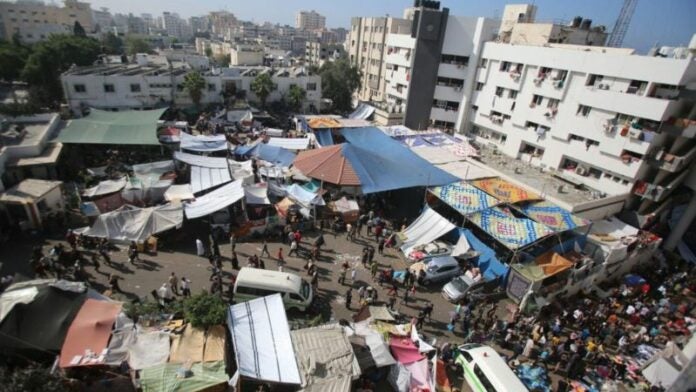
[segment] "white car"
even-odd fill
[[[423,245],[415,247],[411,250],[407,256],[408,260],[413,262],[426,261],[435,257],[447,256],[451,254],[453,248],[448,244],[444,242],[440,241],[435,241],[430,243]]]
[[[427,285],[439,282],[448,281],[452,278],[461,274],[462,272],[457,260],[455,258],[448,256],[444,256],[440,257],[436,257],[426,262],[419,262],[415,263],[409,267],[410,272],[418,277],[422,269],[425,273],[420,284]]]

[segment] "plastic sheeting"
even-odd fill
[[[411,341],[410,337],[405,337],[391,336],[389,345],[391,352],[398,363],[403,364],[408,364],[422,360],[424,357],[420,352],[417,346]]]
[[[282,299],[278,293],[270,296],[260,298],[230,306],[228,313],[228,325],[231,333],[236,361],[240,375],[257,380],[299,385],[302,381],[293,347],[288,323]]]
[[[360,103],[352,113],[348,115],[348,118],[353,119],[360,119],[367,120],[375,112],[375,108],[372,106],[364,103]]]
[[[494,173],[487,169],[474,164],[470,162],[460,161],[456,162],[451,162],[440,165],[438,165],[439,168],[448,173],[463,180],[472,180],[486,178],[495,176]]]
[[[181,391],[192,392],[197,391],[217,390],[217,386],[220,386],[219,390],[225,390],[224,384],[228,381],[228,377],[225,371],[225,365],[224,361],[219,361],[210,363],[196,363],[192,364],[190,370],[191,376],[183,378],[178,376],[181,368],[181,364],[162,364],[143,369],[140,373],[140,384],[143,392],[164,392]]]
[[[468,215],[491,207],[499,203],[497,199],[489,195],[483,191],[463,181],[438,187],[431,188],[430,192],[448,205],[456,210],[463,215]]]
[[[178,185],[171,185],[167,190],[164,195],[165,200],[169,202],[191,200],[195,198],[191,188],[190,184],[182,184]]]
[[[461,228],[459,230],[460,236],[464,236],[472,248],[479,253],[478,259],[478,267],[486,280],[493,280],[499,277],[504,277],[508,275],[509,267],[498,260],[494,250],[486,245],[473,234],[470,230]]]
[[[268,185],[265,183],[259,183],[244,187],[245,199],[247,204],[262,205],[267,205],[271,204],[269,199],[267,195],[268,189]]]
[[[103,351],[107,347],[116,318],[121,310],[122,304],[115,302],[100,301],[92,299],[87,299],[76,316],[69,328],[61,352],[59,364],[61,368],[102,364],[106,360]],[[93,353],[93,358],[84,355],[87,351]]]
[[[659,358],[641,371],[642,375],[649,381],[651,385],[660,385],[664,388],[669,389],[679,376],[680,372],[664,358]]]
[[[383,133],[378,128],[370,127],[345,130],[340,131],[349,143],[343,144],[343,155],[349,160],[359,177],[363,193],[371,193],[420,186],[428,186],[443,185],[457,181],[457,178],[445,172],[421,158],[404,146]]]
[[[301,186],[297,184],[292,184],[286,188],[286,193],[288,197],[292,199],[296,202],[306,207],[313,205],[320,206],[324,206],[325,203],[322,197],[316,193],[308,191]]]
[[[11,312],[15,305],[20,304],[27,304],[32,302],[38,293],[38,289],[35,287],[27,287],[25,288],[19,289],[6,292],[0,295],[0,324],[4,320],[7,315]]]
[[[190,173],[191,188],[194,194],[232,181],[232,179],[228,168],[210,168],[198,166],[191,166]]]
[[[289,150],[304,150],[308,149],[309,145],[309,138],[290,138],[270,137],[267,143],[268,146],[280,147]]]
[[[320,147],[324,147],[333,145],[335,143],[334,142],[331,129],[319,129],[314,131],[314,134],[318,143]]]
[[[186,153],[185,152],[175,151],[174,154],[174,159],[181,162],[185,163],[191,166],[199,166],[209,168],[222,168],[227,169],[228,165],[227,163],[227,159],[222,157],[211,157],[205,156]]]
[[[516,249],[530,244],[554,232],[554,231],[530,219],[524,218],[517,218],[513,214],[498,207],[493,207],[470,215],[466,218],[497,240],[510,249]]]
[[[302,386],[306,387],[323,380],[345,377],[355,379],[360,376],[361,372],[354,355],[352,347],[342,327],[337,324],[330,324],[322,326],[302,329],[291,331],[292,342],[297,360],[301,370]],[[315,365],[320,362],[320,367]]]
[[[165,364],[170,354],[170,338],[169,333],[156,331],[152,332],[144,332],[140,331],[136,336],[135,343],[129,347],[128,362],[129,366],[135,370],[139,370],[159,365]]]
[[[238,147],[235,153],[242,156],[252,156],[263,160],[278,166],[289,167],[297,156],[292,152],[284,148],[261,143],[258,143],[252,146],[246,146]]]
[[[124,176],[119,179],[115,180],[110,180],[102,181],[96,186],[85,189],[81,194],[85,197],[92,197],[110,194],[111,193],[118,192],[126,186],[128,177]]]
[[[166,109],[144,110],[138,110],[114,112],[96,109],[91,109],[90,114],[83,118],[74,119],[68,122],[67,126],[61,131],[58,140],[63,143],[88,144],[142,145],[160,145],[156,135],[157,122]]]
[[[228,144],[225,135],[195,136],[182,131],[180,134],[181,141],[180,142],[180,148],[183,149],[192,151],[205,152],[222,151],[228,149]]]
[[[408,255],[414,247],[431,242],[453,230],[456,226],[427,206],[419,217],[400,234],[403,239],[403,243],[401,249],[404,254]]]
[[[84,235],[120,241],[134,241],[141,242],[146,240],[153,235],[176,227],[180,227],[183,221],[183,211],[181,206],[167,205],[145,208],[138,208],[129,206],[125,206],[117,210],[100,215],[92,226],[84,232]]]
[[[416,148],[412,149],[413,152],[422,158],[431,163],[436,165],[441,164],[459,161],[463,160],[462,156],[458,156],[445,147],[435,146],[422,146],[424,147]]]
[[[241,180],[236,180],[198,198],[191,202],[185,203],[184,209],[187,219],[193,219],[208,215],[219,210],[229,206],[243,198],[245,195]]]

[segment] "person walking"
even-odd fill
[[[205,257],[205,247],[202,241],[198,237],[196,240],[196,244],[197,254],[199,257]]]
[[[347,222],[346,227],[346,239],[352,241],[353,239],[353,228],[351,224]]]
[[[284,263],[283,250],[283,249],[281,246],[278,250],[277,259],[278,259],[278,263]]]
[[[260,269],[265,269],[265,261],[264,263],[263,259],[259,259],[258,264]]]
[[[110,287],[113,292],[123,293],[123,292],[120,287],[118,282],[119,278],[117,275],[112,273],[109,278],[109,283]]]
[[[318,290],[318,270],[317,272],[316,269],[311,273],[311,279],[310,283],[313,288],[314,291]]]
[[[339,276],[338,281],[339,284],[344,285],[347,272],[347,268],[344,266],[342,266],[341,269]]]
[[[293,239],[290,245],[290,249],[288,253],[289,258],[293,253],[297,256],[297,252],[298,244],[297,240],[295,240]]]
[[[233,231],[230,231],[230,235],[229,239],[230,239],[231,252],[234,253],[236,249],[236,237]]]
[[[404,291],[404,293],[402,301],[403,304],[408,304],[409,299],[409,295],[410,291],[407,287]]]
[[[369,251],[367,247],[364,247],[362,250],[361,260],[363,267],[366,267],[368,263],[369,259]]]
[[[396,297],[394,296],[390,296],[388,300],[388,309],[393,311],[394,310],[394,306],[396,302]]]
[[[378,251],[379,255],[383,255],[384,251],[385,243],[385,239],[383,238],[381,238],[378,243]]]
[[[371,264],[370,268],[371,272],[371,275],[374,281],[378,271],[378,266],[377,262],[373,261]]]
[[[232,251],[231,263],[234,270],[239,270],[239,261],[237,255],[235,251]]]
[[[264,257],[264,253],[268,257],[270,258],[271,256],[268,247],[267,241],[268,240],[264,239],[262,244],[261,257]]]
[[[346,304],[346,308],[350,310],[351,309],[352,295],[352,289],[353,288],[349,287],[346,292],[345,296]]]
[[[172,272],[169,277],[168,280],[171,290],[175,295],[179,295],[178,286],[178,279],[174,272]]]
[[[421,329],[423,325],[426,315],[425,315],[424,311],[420,311],[417,317],[416,327],[419,329]]]
[[[368,251],[368,264],[372,263],[374,259],[375,251],[375,250],[373,246],[369,246]]]
[[[424,314],[428,319],[429,322],[433,321],[432,320],[431,316],[434,308],[434,306],[432,302],[428,302],[425,306],[423,310]]]
[[[355,268],[352,268],[351,273],[351,284],[355,284],[356,280],[356,278],[357,272]]]
[[[190,283],[192,282],[185,277],[182,277],[181,280],[180,286],[182,295],[187,298],[191,296]]]

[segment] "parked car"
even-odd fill
[[[425,261],[429,260],[435,257],[446,256],[450,255],[452,252],[452,246],[444,242],[440,241],[433,241],[433,242],[423,245],[415,247],[411,250],[407,256],[407,259],[414,262]]]
[[[498,294],[504,292],[500,284],[500,279],[489,280],[477,279],[467,274],[456,277],[444,286],[441,292],[444,298],[451,302],[458,302],[466,297],[479,300],[483,298],[489,298]]]
[[[420,283],[424,285],[427,285],[438,282],[447,281],[452,278],[461,274],[462,272],[458,262],[454,257],[448,256],[441,256],[430,259],[427,263],[423,262],[417,262],[410,266],[409,270],[418,277],[419,275],[419,271],[423,270],[425,273]]]

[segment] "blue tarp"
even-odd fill
[[[333,138],[331,133],[331,129],[319,129],[314,131],[314,133],[318,143],[323,147],[329,146],[334,144]]]
[[[279,166],[289,167],[296,157],[294,153],[281,147],[267,145],[267,144],[260,143],[253,146],[238,146],[234,154],[246,156],[247,155],[256,157]]]
[[[313,193],[317,193],[319,190],[321,186],[321,182],[318,180],[314,179],[309,182],[301,186],[303,188],[308,191]]]
[[[255,145],[241,145],[236,147],[234,151],[235,154],[243,156],[248,154],[252,151],[257,147],[256,143]]]
[[[478,257],[478,266],[486,280],[492,280],[502,276],[501,282],[508,275],[509,267],[501,262],[496,258],[495,251],[486,245],[480,240],[468,229],[460,228],[459,231],[460,236],[464,235],[471,247],[480,254]]]
[[[438,168],[414,153],[400,143],[394,140],[375,127],[345,129],[341,131],[348,143],[344,144],[343,151],[344,156],[350,161],[360,180],[363,193],[370,193],[421,186],[434,186],[448,184],[460,180],[456,177]]]

